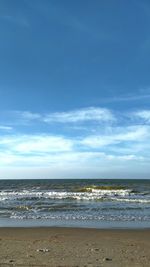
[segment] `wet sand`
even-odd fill
[[[13,266],[56,267],[100,267],[104,266],[113,267],[150,267],[150,230],[111,230],[89,229],[61,228],[0,228],[0,267]]]

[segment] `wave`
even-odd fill
[[[111,198],[111,200],[122,202],[126,202],[137,203],[143,203],[147,204],[150,203],[150,199],[146,199],[136,198]]]
[[[95,190],[100,191],[100,190],[109,191],[123,190],[127,189],[123,186],[97,186],[94,185],[86,187],[82,187],[77,191],[82,192],[94,192]]]
[[[41,215],[35,214],[24,214],[22,215],[13,213],[10,217],[12,219],[27,220],[25,219],[44,220],[65,221],[108,221],[106,222],[113,221],[119,221],[123,222],[136,221],[150,221],[150,216],[144,216],[126,215],[122,215],[124,214],[118,215],[78,215],[72,215],[68,214],[64,215],[53,215],[39,214]]]
[[[112,190],[106,189],[97,189],[93,188],[92,191],[86,192],[76,192],[56,191],[48,191],[44,192],[40,191],[35,191],[25,190],[17,192],[15,191],[11,192],[3,191],[0,192],[0,201],[20,199],[25,200],[31,199],[33,200],[45,198],[43,199],[64,199],[83,200],[95,200],[102,199],[119,196],[123,197],[128,196],[132,193],[132,190],[128,189],[110,189]]]

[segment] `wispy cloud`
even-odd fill
[[[144,94],[139,94],[141,93],[134,95],[127,95],[117,96],[113,97],[113,96],[109,98],[110,97],[104,98],[103,98],[99,101],[102,103],[106,103],[121,102],[126,102],[139,101],[147,99],[150,99],[150,93]]]
[[[7,151],[4,156],[4,154],[0,152],[0,167],[9,166],[19,166],[26,167],[24,166],[48,167],[67,168],[72,166],[73,168],[77,167],[81,169],[82,167],[86,169],[88,169],[88,167],[92,167],[92,166],[98,169],[100,165],[101,166],[104,165],[106,169],[106,166],[112,162],[114,164],[120,163],[118,162],[125,163],[130,161],[132,162],[137,161],[141,162],[145,159],[141,156],[139,156],[132,154],[120,155],[116,155],[108,154],[100,152],[96,152],[74,151],[75,152],[70,151],[59,153],[52,154],[54,153],[52,153],[40,155],[36,154],[29,154],[28,157],[24,154],[15,154],[11,152]]]
[[[33,161],[38,163],[39,161],[46,164],[64,162],[74,162],[78,163],[83,161],[94,160],[95,162],[104,160],[132,160],[139,159],[139,155],[128,153],[120,154],[116,145],[122,144],[138,144],[143,142],[145,143],[150,138],[149,128],[145,126],[142,127],[136,126],[134,127],[129,127],[118,129],[112,129],[112,133],[109,135],[95,135],[83,137],[74,138],[70,139],[66,137],[54,135],[54,136],[44,134],[34,135],[15,135],[11,136],[9,135],[3,136],[0,140],[0,144],[1,156],[3,155],[4,159],[2,162],[27,162],[31,164]],[[115,153],[111,154],[107,146],[111,147],[113,144],[113,148],[116,148]],[[103,149],[101,152],[101,147]],[[142,152],[142,146],[141,149]]]
[[[79,124],[77,123],[92,122],[100,122],[98,123],[104,122],[102,123],[107,122],[112,123],[110,122],[115,122],[116,119],[114,114],[113,113],[113,112],[106,108],[94,107],[87,107],[89,108],[84,108],[63,112],[52,112],[47,114],[43,114],[35,113],[28,111],[14,111],[10,112],[10,118],[11,116],[13,121],[17,121],[22,124],[25,123],[32,121],[39,122],[37,121],[42,122],[47,124],[54,123],[63,123],[61,124],[70,123],[74,123]]]
[[[14,127],[8,126],[0,125],[0,130],[7,131],[11,131],[13,128]]]
[[[37,113],[33,113],[29,111],[25,111],[21,112],[17,111],[19,112],[15,112],[17,116],[24,120],[42,120],[42,115]]]
[[[23,125],[22,131],[10,131],[9,126],[1,124],[0,153],[0,167],[13,167],[23,168],[27,167],[34,168],[49,168],[49,173],[51,169],[62,177],[62,173],[77,173],[81,178],[81,173],[88,174],[109,173],[108,166],[113,173],[125,171],[127,167],[131,172],[136,171],[139,167],[139,172],[145,170],[150,162],[150,128],[149,124],[150,118],[150,110],[139,110],[135,112],[128,112],[122,114],[121,123],[117,113],[104,108],[91,107],[63,112],[48,113],[50,114],[33,113],[28,111],[23,112],[19,111],[12,115],[21,122],[23,120],[30,122],[30,128],[34,127],[38,130],[33,133],[24,133],[28,124]],[[69,131],[72,126],[78,129],[75,134]],[[126,115],[126,120],[130,121],[126,125],[123,120]],[[69,125],[66,132],[63,129]],[[58,130],[51,133],[53,128]]]
[[[46,125],[52,129],[54,125],[58,125],[59,124],[63,125],[69,129],[75,129],[82,132],[82,130],[91,131],[95,132],[100,130],[100,126],[104,131],[102,132],[106,132],[110,128],[111,131],[112,126],[118,127],[124,124],[124,126],[133,126],[138,124],[149,123],[150,121],[150,110],[140,110],[134,111],[130,110],[121,112],[114,111],[107,108],[95,107],[86,107],[88,108],[83,108],[72,110],[56,112],[46,113],[36,113],[29,111],[12,111],[0,114],[0,124],[1,122],[0,129],[3,130],[12,130],[14,125],[22,125],[26,126],[31,125],[29,126],[37,125],[41,124]],[[5,125],[3,125],[4,121],[5,117]],[[101,127],[103,124],[103,128]],[[110,132],[107,133],[110,134]]]
[[[92,121],[97,121],[101,122],[110,121],[114,121],[115,119],[114,114],[113,116],[112,112],[107,109],[103,108],[97,108],[91,107],[89,108],[75,110],[67,112],[61,112],[49,114],[46,117],[45,115],[44,121],[47,122],[55,122],[66,123]]]
[[[143,122],[145,122],[150,123],[150,110],[141,110],[139,111],[138,111],[134,113],[133,112],[133,116],[136,116],[134,117],[139,118],[143,120]]]
[[[108,134],[110,135],[95,135],[89,136],[82,140],[82,144],[86,145],[93,148],[98,148],[102,147],[116,144],[132,142],[136,142],[141,141],[150,136],[149,129],[150,128],[139,126],[135,126],[133,127],[122,127],[118,129],[117,128],[111,133]]]
[[[0,144],[1,150],[15,152],[24,154],[37,153],[45,153],[50,152],[48,153],[56,152],[58,153],[64,151],[69,151],[72,149],[73,143],[72,141],[66,138],[58,136],[54,136],[41,134],[42,135],[27,135],[7,136],[3,136],[0,140]]]

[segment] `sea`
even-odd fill
[[[0,227],[45,227],[50,226],[57,227],[75,227],[98,228],[150,228],[150,180],[101,179],[47,179],[29,180],[0,180]]]

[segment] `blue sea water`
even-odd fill
[[[60,179],[55,179],[46,180],[42,179],[40,180],[0,180],[0,227],[9,226],[34,226],[32,227],[41,226],[91,227],[98,228],[150,228],[150,180],[127,180],[93,179]]]

